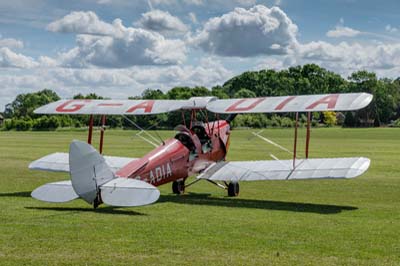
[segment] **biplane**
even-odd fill
[[[87,142],[75,140],[71,142],[68,153],[54,153],[34,161],[29,165],[30,169],[65,172],[69,173],[70,180],[45,184],[34,190],[31,195],[36,199],[48,202],[65,202],[80,198],[97,208],[102,203],[113,206],[125,207],[147,205],[159,200],[160,192],[156,187],[172,181],[172,193],[182,194],[187,187],[201,180],[205,180],[227,191],[228,196],[237,196],[239,192],[239,182],[246,181],[354,178],[362,174],[369,168],[370,160],[363,157],[341,158],[309,158],[310,128],[311,112],[332,111],[354,111],[365,107],[371,102],[373,95],[365,93],[311,95],[231,99],[218,99],[214,97],[194,97],[187,100],[61,100],[50,103],[35,110],[36,114],[90,115]],[[182,124],[176,127],[176,134],[172,139],[168,139],[141,158],[133,158],[106,156],[102,155],[104,130],[101,130],[99,152],[92,146],[93,116],[101,116],[102,126],[105,125],[107,115],[153,115],[173,111],[182,111]],[[295,112],[294,143],[293,158],[289,160],[233,161],[229,162],[225,160],[230,145],[231,123],[236,115],[250,113],[290,113]],[[299,113],[307,113],[307,126],[305,158],[301,159],[297,155],[297,136]],[[207,114],[202,121],[197,120],[196,112],[215,113],[217,119],[208,122]],[[186,178],[196,174],[196,179],[189,184],[185,184]],[[190,122],[186,123],[185,114],[190,116]],[[221,114],[225,115],[225,119],[218,119]]]

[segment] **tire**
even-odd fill
[[[235,197],[239,195],[239,183],[235,182],[230,182],[228,185],[228,196],[231,197]]]
[[[175,194],[179,195],[184,194],[185,186],[184,181],[174,181],[172,184],[172,192]]]

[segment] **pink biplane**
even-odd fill
[[[334,178],[354,178],[364,173],[370,165],[370,160],[364,157],[308,159],[308,150],[310,135],[310,113],[324,111],[354,111],[365,107],[372,101],[372,95],[365,93],[313,95],[234,99],[218,99],[214,97],[194,97],[188,100],[62,100],[45,105],[34,111],[38,114],[49,114],[90,115],[88,142],[74,141],[70,144],[69,153],[53,153],[31,163],[29,169],[68,172],[71,180],[46,184],[32,191],[32,197],[47,202],[66,202],[77,198],[81,198],[95,207],[102,203],[114,206],[140,206],[155,202],[160,197],[160,191],[155,187],[172,181],[172,192],[181,195],[187,187],[200,180],[206,180],[227,190],[229,196],[237,196],[239,192],[239,182],[262,180],[288,180]],[[104,129],[101,133],[99,152],[91,146],[94,115],[101,115],[104,127],[106,115],[145,115],[165,113],[173,111],[191,112],[191,122],[187,124],[183,116],[183,124],[176,127],[177,132],[174,138],[169,139],[141,158],[132,158],[108,156],[102,156]],[[237,161],[227,162],[225,159],[228,151],[231,128],[230,124],[237,114],[250,113],[287,113],[296,112],[296,121],[293,160]],[[298,115],[300,111],[308,114],[305,159],[296,158]],[[227,118],[214,121],[196,121],[196,112],[208,111],[218,114],[227,114]],[[197,175],[196,180],[189,184],[185,184],[185,180],[191,175]]]

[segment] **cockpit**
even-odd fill
[[[197,157],[197,152],[196,147],[191,136],[190,137],[190,133],[184,131],[180,131],[175,135],[175,139],[179,140],[189,151],[189,162]]]
[[[199,122],[194,122],[191,129],[197,136],[199,139],[202,146],[202,152],[205,153],[211,150],[212,148],[212,143],[210,138],[206,131],[204,124],[205,123]]]
[[[185,147],[189,149],[189,151],[196,150],[195,144],[190,136],[187,132],[179,132],[175,135],[175,139],[179,140]]]

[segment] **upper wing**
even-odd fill
[[[43,157],[30,163],[29,169],[38,170],[48,171],[61,172],[69,172],[69,153],[62,153],[58,152],[56,153],[50,154]],[[135,158],[122,157],[110,156],[103,156],[107,164],[111,169],[114,173],[123,167],[130,162],[137,159]]]
[[[259,161],[248,161],[222,162],[214,164],[209,167],[201,174],[196,178],[224,181],[232,181],[236,182],[243,181],[270,180],[291,180],[295,179],[346,178],[354,178],[364,173],[369,167],[371,161],[367,158],[360,157],[356,158],[344,158],[310,159],[296,160],[296,166],[293,170],[293,160]]]
[[[90,114],[113,115],[135,115],[158,114],[184,109],[205,109],[217,113],[251,113],[296,112],[331,111],[336,110],[345,111],[361,109],[367,106],[372,101],[373,95],[366,93],[350,93],[346,94],[335,94],[313,95],[290,96],[255,98],[227,99],[217,101],[215,97],[194,97],[188,100],[93,100],[89,99],[61,100],[46,105],[38,108],[34,112],[38,114]]]
[[[230,99],[218,100],[208,103],[207,108],[210,111],[217,113],[268,113],[291,112],[304,112],[327,111],[334,111],[332,110],[344,111],[357,110],[366,107],[371,101],[373,97],[371,94],[365,93],[349,93],[347,94],[335,94],[313,95],[291,96],[274,97],[254,98]]]
[[[101,100],[79,99],[74,100],[61,100],[50,103],[35,110],[34,113],[41,114],[90,114],[113,115],[132,115],[155,114],[163,113],[180,109],[182,102],[175,100]]]
[[[215,97],[193,97],[187,100],[97,100],[85,99],[65,100],[61,100],[47,104],[35,110],[34,113],[41,114],[89,114],[112,115],[136,115],[157,114],[169,112],[181,109],[203,109],[206,107],[207,103],[216,99]]]

